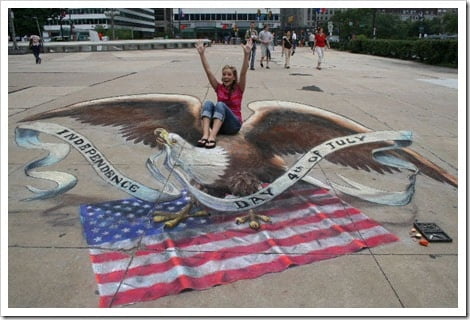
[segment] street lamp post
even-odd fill
[[[70,29],[70,38],[73,42],[74,39],[75,41],[73,33],[74,31],[74,27],[72,18],[72,14],[70,10],[68,13],[68,14]]]
[[[36,20],[36,23],[38,31],[38,36],[42,38],[42,37],[39,24],[38,22],[38,18],[35,16],[32,18]]]
[[[111,9],[103,12],[108,18],[109,16],[111,20],[112,36],[112,40],[115,40],[115,31],[114,18],[115,16],[120,14],[119,10]]]
[[[60,38],[62,42],[63,40],[63,28],[62,23],[63,17],[61,16],[59,16],[60,32]]]
[[[16,39],[16,34],[14,26],[14,14],[10,7],[9,9],[8,7],[9,19],[10,29],[12,41],[13,41],[13,46],[14,50],[18,50],[19,48]]]
[[[178,34],[180,38],[182,38],[181,29],[181,21],[184,14],[182,10],[182,8],[178,8]]]
[[[376,39],[376,19],[377,9],[374,9],[373,14],[372,22],[373,34],[373,39]]]

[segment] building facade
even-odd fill
[[[388,8],[386,9],[376,9],[380,12],[390,14],[394,14],[400,17],[401,21],[412,21],[431,20],[438,17],[442,16],[447,13],[451,12],[456,14],[458,9],[442,8]]]
[[[89,30],[95,30],[100,27],[109,30],[125,30],[129,32],[132,38],[153,38],[155,34],[155,14],[154,9],[136,8],[129,9],[123,8],[80,8],[78,9],[68,9],[62,13],[60,17],[50,18],[48,24],[44,26],[44,35],[50,38],[60,39],[65,40],[69,39],[76,40],[85,40],[88,36]]]
[[[224,42],[234,38],[243,38],[245,31],[250,27],[250,22],[254,21],[258,30],[262,28],[264,24],[269,24],[272,30],[278,35],[287,30],[295,30],[306,33],[311,32],[318,27],[327,25],[336,12],[349,10],[345,8],[157,8],[153,9],[139,8],[126,9],[122,8],[80,8],[76,9],[67,9],[58,17],[49,19],[49,23],[44,26],[44,38],[60,39],[87,40],[89,31],[99,29],[127,31],[131,38],[141,39],[158,37],[207,38],[219,42]],[[391,8],[381,9],[377,8],[377,12],[398,15],[403,21],[431,19],[441,16],[449,12],[456,13],[457,9],[431,8],[420,9],[414,8]]]
[[[175,32],[175,36],[186,38],[207,38],[217,42],[221,42],[230,41],[231,38],[243,38],[246,31],[250,26],[251,21],[255,22],[258,29],[262,28],[264,24],[269,24],[272,30],[277,31],[280,27],[280,9],[270,8],[220,8],[216,9],[208,8],[180,8],[178,9],[173,9],[173,18],[172,22]]]
[[[173,38],[175,33],[173,29],[173,9],[169,8],[155,8],[155,32],[156,36],[167,37]]]
[[[331,19],[332,16],[334,16],[335,12],[342,11],[348,9],[334,8],[287,8],[283,9],[280,9],[281,21],[282,28],[285,30],[288,29],[300,29],[311,30],[315,29],[319,26],[328,23]]]

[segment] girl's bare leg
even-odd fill
[[[210,134],[208,140],[212,140],[215,141],[216,139],[216,137],[223,123],[220,119],[214,119],[213,126],[212,125],[212,130],[210,130]]]
[[[211,122],[209,118],[207,117],[203,117],[201,121],[202,123],[203,132],[203,136],[202,136],[201,140],[204,139],[208,139],[210,134],[210,122]]]

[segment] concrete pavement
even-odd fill
[[[206,79],[195,49],[169,49],[163,50],[64,53],[42,54],[42,64],[36,66],[32,54],[8,56],[8,308],[96,308],[98,299],[97,289],[81,227],[78,209],[80,204],[123,198],[125,194],[106,185],[76,153],[57,166],[80,176],[79,184],[70,192],[57,198],[31,202],[19,201],[31,194],[24,186],[30,183],[23,170],[24,165],[42,153],[20,148],[14,143],[14,130],[17,122],[25,116],[91,99],[137,93],[176,93],[193,95],[202,100],[216,98]],[[464,253],[459,248],[459,231],[465,208],[458,208],[458,189],[419,175],[414,200],[408,206],[394,207],[376,205],[348,197],[343,198],[399,237],[399,242],[263,276],[253,280],[244,280],[202,291],[193,291],[120,308],[326,308],[323,313],[352,315],[362,309],[347,310],[343,308],[393,308],[380,315],[413,313],[412,308],[422,308],[418,315],[465,314],[463,279],[464,273],[458,265]],[[298,48],[291,60],[291,69],[284,69],[280,48],[275,47],[271,69],[260,68],[257,62],[255,71],[249,71],[243,111],[245,118],[250,114],[247,103],[258,100],[287,100],[316,106],[348,117],[374,130],[412,130],[415,138],[412,148],[454,175],[458,175],[458,109],[457,70],[392,59],[328,50],[323,70],[315,70],[316,58],[308,48]],[[455,240],[450,243],[433,243],[427,247],[421,246],[408,235],[415,219],[435,222]],[[135,178],[145,182],[145,147],[136,145],[109,160]],[[219,73],[224,64],[241,65],[242,51],[238,45],[215,45],[206,50],[213,72]],[[346,172],[366,184],[387,188],[399,186],[398,177],[383,182],[374,175],[322,163],[322,172],[316,172],[333,180],[337,173]],[[81,132],[103,146],[115,132],[81,125]],[[306,309],[298,315],[315,315],[319,311]],[[279,316],[279,311],[263,309]],[[62,125],[74,122],[66,119]],[[440,308],[431,312],[428,308]]]

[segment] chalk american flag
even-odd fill
[[[259,209],[257,213],[269,215],[273,222],[264,224],[259,231],[254,231],[246,224],[238,225],[234,222],[236,215],[213,214],[206,218],[190,218],[173,229],[164,229],[162,223],[153,222],[152,214],[155,210],[171,212],[176,212],[186,205],[190,199],[187,191],[183,191],[181,198],[170,202],[156,204],[136,199],[128,199],[81,206],[81,219],[86,239],[90,249],[90,255],[100,297],[99,307],[110,307],[157,299],[161,297],[178,293],[186,289],[206,289],[216,285],[231,283],[238,280],[255,278],[271,272],[279,272],[293,265],[302,265],[358,251],[362,249],[396,241],[399,239],[357,209],[344,202],[324,189],[316,188],[306,184],[299,183]]]

